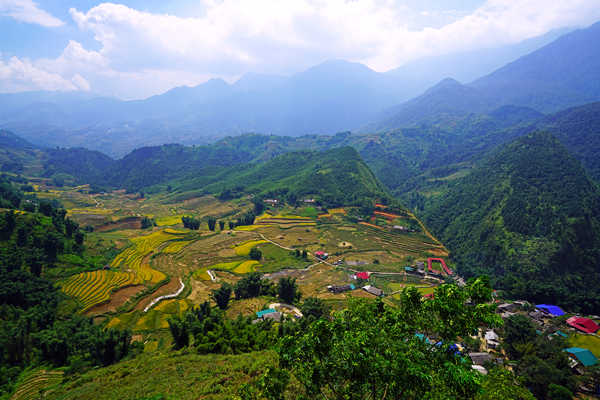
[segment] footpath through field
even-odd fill
[[[174,293],[161,296],[160,296],[151,301],[151,302],[144,310],[144,312],[146,312],[156,304],[161,301],[166,299],[178,297],[177,296],[184,290],[185,286],[180,277],[179,279],[181,287]]]

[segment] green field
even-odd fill
[[[204,355],[170,352],[166,354],[156,353],[145,353],[132,360],[104,368],[91,370],[73,378],[55,391],[49,394],[45,399],[76,400],[115,400],[166,399],[170,400],[223,399],[233,399],[242,384],[249,382],[262,374],[268,366],[275,365],[275,353],[267,351],[237,355]]]
[[[596,336],[580,334],[573,334],[568,338],[569,344],[573,347],[578,347],[585,348],[591,351],[596,357],[600,358],[600,337]]]

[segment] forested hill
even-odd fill
[[[600,311],[600,194],[596,185],[588,177],[578,161],[569,154],[556,138],[549,134],[536,132],[520,138],[502,147],[489,156],[467,176],[451,184],[447,193],[435,200],[424,217],[426,222],[450,249],[463,275],[470,276],[484,273],[495,277],[497,287],[507,290],[510,296],[560,304],[572,309],[596,312]]]
[[[212,177],[202,176],[195,176],[179,180],[173,183],[173,189],[185,192],[199,189],[208,193],[219,193],[222,198],[236,197],[242,194],[253,194],[267,197],[284,198],[291,202],[308,198],[314,198],[327,206],[359,205],[372,204],[373,199],[390,198],[387,191],[364,162],[356,150],[350,147],[342,147],[324,151],[303,151],[286,153],[264,162],[232,167]]]
[[[536,124],[537,128],[543,130],[551,132],[554,135],[566,146],[570,153],[576,155],[591,176],[598,182],[600,181],[600,102],[597,102],[572,108],[550,115],[546,117]]]

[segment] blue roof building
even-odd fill
[[[596,365],[598,362],[598,360],[593,354],[590,350],[582,348],[575,347],[571,347],[564,350],[566,352],[572,357],[576,358],[582,365],[586,367]]]
[[[565,315],[565,312],[559,307],[554,305],[540,304],[535,306],[537,307],[536,308],[547,313],[552,315],[553,316],[560,316]]]
[[[272,308],[268,309],[267,309],[259,311],[255,314],[257,314],[258,318],[262,318],[263,316],[267,314],[274,313],[276,312],[276,310]]]

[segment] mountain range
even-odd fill
[[[541,112],[556,111],[559,104],[565,107],[600,99],[598,88],[578,88],[560,100],[553,97],[573,75],[589,81],[596,79],[598,54],[592,44],[598,37],[598,24],[589,28],[562,35],[565,31],[558,31],[514,45],[451,56],[444,56],[417,61],[385,73],[376,72],[361,64],[337,60],[328,61],[293,76],[247,75],[231,85],[217,78],[195,87],[180,87],[144,100],[124,101],[107,98],[98,98],[86,93],[29,93],[0,95],[0,127],[13,131],[37,145],[48,146],[88,147],[118,157],[138,147],[174,142],[186,144],[206,144],[225,136],[251,132],[292,136],[311,134],[329,134],[348,130],[361,131],[386,130],[414,125],[422,122],[443,121],[446,114],[463,115],[467,112],[486,112],[507,104],[531,107]],[[543,99],[526,102],[527,92],[518,97],[508,98],[502,92],[508,90],[497,83],[514,79],[519,88],[528,77],[524,71],[535,70],[555,62],[552,49],[567,47],[575,60],[581,61],[576,66],[556,65],[552,87],[544,88],[545,82],[528,82],[532,91],[548,93]],[[471,84],[464,85],[455,80],[445,79],[425,91],[431,84],[445,76],[454,77]],[[424,91],[422,95],[413,100],[409,99]],[[512,60],[517,60],[507,66],[501,66]],[[573,47],[572,41],[582,44]]]

